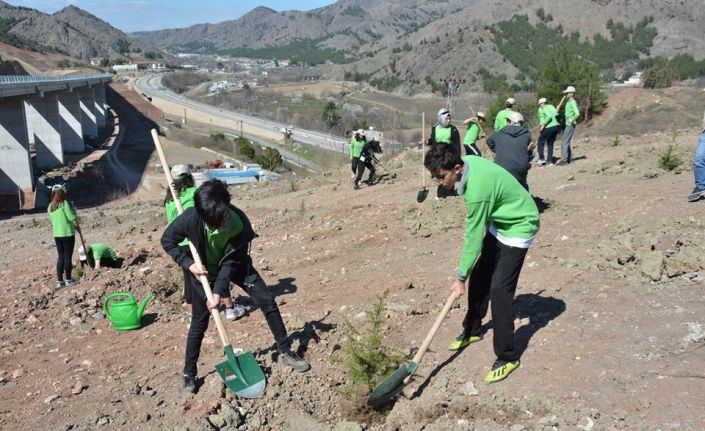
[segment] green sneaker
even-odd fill
[[[489,383],[493,383],[498,382],[504,379],[513,371],[518,368],[520,364],[520,360],[514,361],[506,361],[497,359],[494,363],[490,372],[485,376],[485,381]]]
[[[451,342],[449,346],[449,350],[454,351],[461,349],[471,344],[482,340],[482,336],[469,336],[462,333],[452,342]]]

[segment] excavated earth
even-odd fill
[[[451,311],[404,395],[381,411],[365,410],[355,397],[343,395],[349,382],[342,351],[346,340],[344,321],[362,327],[367,307],[376,295],[389,290],[383,327],[384,343],[409,355],[420,344],[446,298],[462,242],[465,209],[461,199],[414,201],[420,185],[419,151],[410,151],[384,161],[395,177],[354,192],[349,170],[343,169],[306,180],[232,187],[233,202],[247,212],[260,236],[252,245],[253,262],[275,293],[295,348],[313,365],[311,371],[300,375],[278,365],[272,337],[261,314],[235,285],[232,293],[248,311],[244,317],[225,324],[235,346],[253,351],[269,378],[266,394],[257,400],[236,399],[224,389],[212,368],[223,356],[213,324],[206,335],[199,366],[202,382],[196,395],[178,395],[188,319],[180,302],[181,272],[158,245],[166,221],[160,203],[164,191],[135,194],[80,212],[87,242],[108,242],[125,261],[120,269],[87,270],[79,285],[55,290],[53,270],[56,252],[47,218],[43,212],[0,220],[0,362],[0,428],[67,430],[489,430],[705,430],[705,288],[704,202],[686,203],[693,181],[690,166],[698,130],[620,138],[617,146],[611,137],[591,137],[591,129],[579,130],[574,143],[575,163],[567,167],[532,168],[528,183],[542,210],[541,231],[526,260],[516,295],[516,337],[522,353],[522,367],[503,382],[489,386],[482,381],[493,360],[490,323],[485,340],[455,354],[445,347],[459,332],[465,309],[464,297]],[[114,291],[132,292],[139,301],[151,292],[157,296],[147,308],[140,331],[116,332],[102,314],[103,299]],[[658,167],[659,152],[673,141],[684,162],[679,171],[667,172]]]

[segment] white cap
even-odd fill
[[[516,101],[513,97],[511,97],[506,100],[506,104],[513,105],[517,102]]]
[[[547,103],[547,99],[545,98],[541,98],[538,100],[538,104],[541,105],[543,103]]]
[[[512,112],[508,118],[509,122],[516,124],[516,123],[523,122],[524,120],[524,118],[522,114],[518,112]]]
[[[364,134],[364,130],[362,129],[358,129],[355,133],[362,135]]]
[[[571,86],[568,86],[563,92],[563,94],[571,93],[575,93],[576,91],[575,87]]]
[[[82,247],[84,246],[80,246],[78,250],[79,258],[80,261],[85,261],[87,260],[84,248]]]
[[[178,165],[174,165],[171,169],[171,174],[172,178],[176,179],[183,175],[191,173],[190,172],[188,165],[184,164],[176,164]]]
[[[443,108],[438,111],[438,116],[440,117],[441,115],[450,114],[450,111],[448,109],[444,108]]]
[[[482,118],[485,119],[485,114],[482,112],[480,111],[476,113],[476,117],[478,118]]]
[[[64,184],[56,184],[51,187],[51,191],[53,192],[58,191],[66,191],[66,188]]]

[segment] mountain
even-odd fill
[[[595,36],[608,40],[613,37],[607,23],[614,22],[616,30],[638,26],[640,20],[648,23],[648,29],[655,29],[655,36],[643,52],[631,55],[637,59],[648,54],[672,57],[677,54],[689,54],[698,59],[705,58],[705,11],[700,0],[659,2],[652,0],[540,0],[447,0],[443,1],[397,0],[382,2],[374,0],[341,0],[333,4],[309,11],[289,11],[277,12],[260,6],[238,19],[214,24],[200,24],[186,28],[134,33],[135,37],[161,48],[180,51],[229,54],[264,58],[285,57],[311,64],[322,63],[329,59],[341,66],[322,67],[321,71],[330,78],[342,79],[346,72],[358,74],[365,79],[391,80],[391,86],[400,85],[408,90],[421,85],[426,77],[462,76],[470,78],[484,70],[505,74],[510,81],[524,73],[498,48],[492,26],[525,14],[530,26],[542,24],[551,28],[559,28],[567,40],[574,31],[579,32],[579,41],[592,41]],[[627,35],[627,40],[636,39],[634,35]],[[476,86],[483,80],[475,78]]]
[[[72,5],[62,9],[52,14],[47,14],[34,9],[19,7],[0,1],[0,22],[2,26],[3,41],[15,45],[19,44],[37,50],[59,51],[84,60],[99,56],[117,58],[136,50],[142,51],[145,47],[144,43],[131,37],[91,14],[79,8]]]

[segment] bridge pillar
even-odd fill
[[[78,90],[80,100],[81,112],[81,123],[84,136],[88,136],[94,138],[98,136],[98,130],[96,118],[95,100],[93,90],[93,88],[87,87],[80,87]]]
[[[0,100],[0,193],[17,193],[19,189],[31,191],[34,185],[34,181],[30,156],[26,125],[23,107],[22,97],[11,97]]]
[[[98,128],[102,128],[106,126],[106,119],[105,96],[105,86],[101,84],[93,87],[95,106],[96,122]]]
[[[63,91],[57,94],[58,106],[60,121],[60,125],[59,129],[63,146],[64,152],[69,153],[81,153],[85,151],[82,128],[80,97],[78,91]]]
[[[64,162],[63,151],[60,132],[59,109],[56,95],[48,94],[43,97],[38,95],[29,96],[24,101],[24,107],[28,138],[30,144],[34,143],[36,155],[36,166],[41,169],[53,168],[62,165]]]

